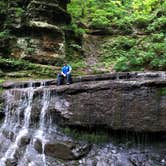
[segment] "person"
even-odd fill
[[[71,66],[66,63],[64,63],[64,65],[61,70],[61,73],[58,74],[57,79],[57,85],[62,85],[64,81],[65,78],[66,80],[66,84],[70,84],[71,82],[71,73],[72,69]]]

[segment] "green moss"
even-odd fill
[[[4,81],[5,83],[5,79],[0,79],[0,83],[1,85]]]
[[[24,12],[25,12],[22,8],[18,7],[14,9],[16,10],[15,11],[16,17],[19,17],[23,16]]]
[[[166,87],[161,87],[163,88],[159,88],[158,93],[159,96],[166,96]]]
[[[37,64],[29,62],[24,60],[12,59],[7,59],[0,57],[0,66],[4,71],[5,72],[16,72],[16,76],[18,71],[18,74],[21,70],[23,71],[24,69],[23,76],[24,78],[25,71],[25,69],[28,74],[29,75],[33,75],[46,76],[51,77],[55,76],[58,71],[56,71],[60,69],[58,68],[52,67],[50,66]]]
[[[88,141],[86,142],[100,144],[108,141],[109,139],[109,135],[107,133],[100,131],[94,131],[90,132],[90,130],[88,133],[88,131],[73,129],[71,129],[67,127],[61,130],[67,135],[72,137],[77,140]]]

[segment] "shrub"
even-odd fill
[[[116,63],[114,67],[115,70],[118,71],[127,71],[129,69],[128,66],[128,58],[123,56],[119,58],[118,58]]]
[[[9,30],[3,30],[5,31],[1,31],[0,34],[0,39],[6,39],[10,37],[10,35]]]
[[[166,28],[165,30],[166,24],[166,17],[163,16],[163,17],[158,18],[153,21],[153,23],[148,26],[147,29],[149,32],[153,32],[157,31],[166,32]]]
[[[17,7],[16,9],[15,7],[15,13],[16,17],[20,17],[24,14],[24,10],[21,8]]]
[[[92,18],[91,26],[94,28],[106,28],[104,27],[109,26],[110,22],[109,19],[103,16],[98,16],[100,17],[96,17]]]
[[[139,15],[141,16],[137,16],[133,17],[132,24],[138,28],[143,29],[141,28],[146,28],[149,24],[151,20],[152,19],[150,15]]]
[[[131,20],[127,18],[122,18],[120,19],[119,19],[115,21],[112,21],[114,22],[110,25],[114,28],[115,27],[116,28],[120,31],[121,31],[122,34],[131,34],[132,32],[132,27]]]
[[[162,33],[157,34],[159,33],[155,34],[152,34],[151,38],[152,40],[152,42],[162,42],[164,40],[165,36],[165,35],[166,34]]]

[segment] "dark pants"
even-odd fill
[[[69,84],[71,83],[71,74],[67,74],[65,78],[62,74],[58,74],[57,77],[57,85],[62,85],[63,84],[65,79],[66,79],[66,83]]]

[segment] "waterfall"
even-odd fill
[[[43,94],[42,100],[41,101],[42,107],[40,115],[39,128],[36,133],[35,136],[35,137],[40,139],[42,143],[42,157],[44,165],[45,166],[46,166],[46,158],[44,152],[45,144],[47,140],[46,139],[45,131],[46,131],[50,124],[49,125],[46,118],[47,110],[49,105],[50,97],[50,91],[48,89],[44,89]],[[48,127],[47,125],[48,123]]]
[[[6,95],[7,95],[7,102],[5,110],[6,114],[6,118],[5,119],[4,124],[1,128],[1,131],[8,128],[9,127],[14,133],[14,135],[17,135],[14,142],[10,144],[7,150],[4,155],[0,160],[0,164],[5,166],[5,161],[6,163],[7,159],[13,159],[17,149],[19,148],[21,139],[26,136],[28,135],[29,126],[30,122],[31,109],[33,98],[34,91],[32,87],[29,88],[21,90],[21,92],[18,101],[19,103],[17,107],[14,111],[17,111],[12,114],[10,111],[11,111],[12,106],[13,105],[9,104],[16,94],[15,95],[15,91],[8,91]],[[21,125],[20,116],[21,110],[25,111],[24,112],[24,120],[23,127],[21,127],[17,134],[17,126],[19,126]],[[23,99],[21,98],[24,97]],[[21,108],[25,108],[23,109]]]
[[[41,81],[41,86],[37,88],[33,87],[33,83],[30,83],[28,88],[22,88],[22,87],[9,90],[6,91],[5,95],[5,99],[6,99],[4,111],[5,111],[5,117],[4,122],[0,129],[0,144],[4,143],[5,140],[5,146],[3,146],[8,148],[2,148],[2,150],[0,150],[1,156],[0,161],[0,165],[3,166],[7,165],[6,163],[9,161],[15,160],[17,150],[22,147],[21,143],[22,139],[31,137],[30,144],[25,148],[25,152],[21,161],[18,165],[23,166],[24,161],[25,162],[30,163],[27,165],[35,165],[35,161],[27,161],[27,156],[28,158],[31,150],[32,153],[36,153],[33,146],[34,146],[34,142],[36,139],[40,139],[42,143],[42,153],[41,155],[37,154],[38,156],[41,160],[42,161],[40,165],[46,166],[46,158],[44,152],[45,145],[46,141],[46,137],[48,132],[47,130],[53,127],[51,127],[52,120],[47,111],[48,111],[49,103],[51,99],[50,96],[50,90],[45,88],[45,83]],[[38,129],[32,132],[31,125],[30,127],[31,122],[31,118],[32,108],[34,101],[34,94],[36,90],[41,90],[43,91],[41,100],[40,105],[41,111],[40,109],[39,122]],[[4,133],[7,133],[8,139],[5,138]],[[22,118],[23,115],[23,120]]]

